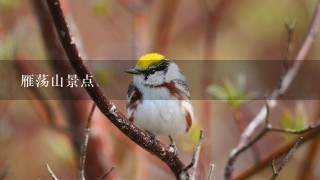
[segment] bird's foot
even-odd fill
[[[152,143],[151,141],[152,145],[153,146],[154,146],[156,142],[156,135],[146,130],[146,132],[151,138]]]
[[[170,134],[169,136],[170,142],[169,147],[172,148],[173,154],[172,158],[178,155],[178,150],[176,145],[175,142],[174,142],[172,137],[171,136]]]

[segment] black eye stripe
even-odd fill
[[[154,69],[157,71],[161,71],[167,68],[167,66],[163,65],[161,66],[159,66]]]
[[[146,76],[152,75],[153,74],[158,71],[167,71],[168,66],[170,61],[165,61],[167,60],[163,61],[164,62],[158,65],[159,66],[149,68],[149,69],[142,71],[142,73]]]

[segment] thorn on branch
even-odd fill
[[[285,26],[288,31],[288,32],[292,32],[294,29],[297,22],[297,19],[293,19],[295,20],[290,24],[288,19],[285,19],[284,22]]]
[[[57,177],[51,169],[49,165],[50,164],[46,164],[45,166],[47,169],[47,170],[49,173],[52,179],[53,180],[58,180],[58,178]]]
[[[207,180],[211,180],[214,168],[214,164],[210,164],[208,173]]]

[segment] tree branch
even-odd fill
[[[291,148],[293,143],[295,143],[296,139],[295,141],[290,141],[281,146],[274,151],[274,153],[266,155],[259,163],[255,164],[242,172],[233,179],[248,179],[248,177],[249,177],[259,170],[265,167],[270,164],[270,161],[272,161],[273,157],[279,157],[287,153]],[[319,139],[320,131],[320,126],[316,126],[314,129],[303,134],[304,141],[300,142],[302,143],[306,143],[310,140],[315,139],[313,138],[318,137]]]
[[[251,139],[250,139],[236,149],[233,149],[233,150],[230,154],[227,164],[225,168],[225,179],[231,179],[233,170],[233,165],[236,159],[239,155],[261,139],[266,133],[274,131],[277,132],[293,134],[303,134],[314,130],[315,131],[320,128],[320,123],[315,126],[309,126],[305,128],[299,130],[289,129],[284,129],[272,128],[271,124],[269,124],[269,116],[270,112],[268,104],[266,100],[266,112],[265,123],[264,127],[256,136]]]
[[[318,0],[316,9],[307,35],[295,59],[293,66],[289,69],[285,75],[281,77],[279,85],[272,93],[270,97],[271,100],[269,104],[270,108],[274,108],[277,104],[276,99],[287,91],[292,82],[301,66],[304,59],[305,59],[306,55],[310,48],[312,43],[314,40],[317,33],[320,22],[320,0]],[[264,117],[268,116],[267,111],[267,105],[264,105],[255,117],[250,123],[241,135],[238,145],[233,149],[231,151],[229,160],[225,169],[225,178],[229,180],[232,176],[232,166],[237,155],[252,145],[254,142],[249,140],[257,128],[262,125],[264,120],[267,119]],[[265,127],[253,140],[257,140],[264,136],[264,134],[267,132]]]
[[[50,64],[53,68],[54,72],[64,77],[75,73],[69,62],[65,52],[59,40],[49,9],[45,0],[31,0],[39,25],[47,56]],[[97,129],[96,126],[99,126],[99,131],[96,131],[96,136],[90,136],[89,141],[90,146],[87,148],[86,167],[85,172],[88,179],[96,179],[105,172],[106,167],[110,167],[109,163],[112,164],[112,154],[109,149],[110,140],[106,138],[103,134],[107,129],[106,124],[101,124],[93,123],[91,126],[92,129]],[[74,100],[72,101],[64,101],[61,108],[67,113],[66,118],[68,126],[70,129],[69,133],[70,133],[72,143],[76,153],[78,161],[80,159],[80,155],[82,139],[83,133],[83,128],[86,122],[87,114],[91,106],[91,101]],[[87,95],[84,89],[72,88],[62,88],[57,91],[62,99],[68,98],[73,99],[87,99]],[[65,12],[71,29],[75,34],[77,38],[77,45],[81,47],[79,35],[75,24],[72,20],[72,17],[70,13],[70,9],[67,8],[68,2],[64,0],[62,1]],[[111,178],[117,178],[117,174],[113,173]],[[84,54],[83,50],[79,51]],[[98,120],[94,122],[101,121]]]
[[[317,7],[313,17],[312,23],[311,23],[308,34],[305,39],[305,40],[300,49],[295,59],[295,61],[293,65],[286,74],[283,78],[281,78],[279,86],[273,92],[270,97],[271,101],[277,99],[279,95],[281,95],[285,93],[295,77],[306,55],[309,50],[317,32],[320,22],[320,0],[319,0],[317,4]],[[258,114],[252,121],[241,136],[241,138],[245,138],[248,137],[253,134],[253,133],[257,126],[259,126],[263,120],[265,115],[265,111],[263,107]],[[276,104],[275,100],[274,102],[270,103],[270,107],[274,107]]]
[[[189,173],[183,170],[185,166],[179,157],[174,155],[174,153],[170,147],[165,145],[159,141],[154,141],[151,136],[140,130],[125,117],[105,95],[99,87],[96,81],[93,79],[92,83],[94,87],[84,87],[102,113],[121,131],[128,137],[142,148],[155,155],[169,166],[171,170],[175,175],[179,179],[189,177]],[[91,76],[92,75],[85,65],[74,42],[74,40],[70,34],[67,24],[60,6],[59,0],[46,0],[49,8],[61,43],[68,57],[69,61],[80,79],[84,79],[87,75]]]
[[[301,46],[299,51],[295,59],[295,60],[300,61],[305,59],[307,54],[308,53],[315,38],[318,32],[320,23],[320,1],[318,0],[318,3],[317,1],[315,12],[311,21],[311,24],[307,35],[302,45]]]

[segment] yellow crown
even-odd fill
[[[139,69],[144,70],[151,66],[151,65],[156,64],[157,64],[163,60],[165,60],[165,56],[162,55],[157,53],[150,53],[146,54],[140,57],[140,58],[136,64],[136,67],[141,68]]]

